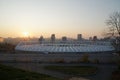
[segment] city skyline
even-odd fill
[[[90,38],[88,37],[95,36],[102,37],[102,33],[107,27],[105,23],[105,22],[109,17],[109,15],[116,11],[119,11],[120,9],[120,4],[119,6],[120,1],[118,0],[74,0],[0,0],[0,37],[22,37],[26,36],[35,37],[39,37],[42,35],[47,38],[48,37],[52,34],[56,34],[57,37],[60,38],[63,36],[67,36],[71,38],[76,38],[77,33],[78,34],[82,34],[85,38]]]

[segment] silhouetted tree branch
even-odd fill
[[[114,48],[115,46],[116,51],[120,51],[120,12],[115,12],[111,15],[110,16],[106,23],[109,27],[110,34],[109,32],[110,35],[115,37],[115,39],[112,44],[113,44]]]
[[[106,23],[108,24],[106,25],[108,25],[110,30],[113,34],[111,35],[115,35],[115,33],[119,34],[117,35],[120,36],[120,12],[116,12],[111,15],[110,16]]]

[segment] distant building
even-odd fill
[[[4,38],[0,37],[0,42],[1,44],[4,40]]]
[[[82,34],[78,34],[77,37],[78,42],[79,41],[82,40]]]
[[[62,39],[62,41],[67,41],[67,37],[65,36],[63,36]]]
[[[97,36],[93,36],[93,41],[99,40],[97,38]]]
[[[90,42],[92,39],[92,37],[89,37]]]
[[[42,37],[41,35],[39,39],[39,40],[41,44],[44,40],[43,35]]]
[[[52,34],[51,37],[51,41],[54,42],[55,40],[55,34]]]

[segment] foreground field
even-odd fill
[[[78,75],[91,75],[96,73],[97,71],[97,67],[89,66],[46,66],[45,69],[56,71],[67,74]]]
[[[6,66],[0,65],[0,80],[61,80],[47,75],[46,75],[33,72],[30,72],[18,69]]]

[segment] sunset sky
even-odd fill
[[[20,37],[25,36],[24,32],[25,33],[32,37],[38,37],[41,35],[45,36],[43,37],[49,37],[52,33],[56,34],[56,37],[60,38],[62,36],[67,36],[72,38],[76,38],[76,35],[79,34],[83,34],[84,37],[87,38],[91,36],[96,35],[99,37],[102,37],[102,33],[107,27],[105,23],[106,20],[108,19],[109,15],[116,11],[120,11],[120,0],[0,0],[0,37]]]

